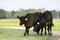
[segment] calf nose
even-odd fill
[[[18,25],[23,25],[21,23]]]

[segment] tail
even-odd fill
[[[53,23],[50,25],[55,26]]]

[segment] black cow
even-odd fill
[[[26,21],[25,22],[25,17],[23,16],[19,17],[19,16],[16,17],[19,19],[20,23],[20,25],[24,24]]]
[[[25,15],[25,16],[18,17],[20,16],[18,16],[16,17],[20,19],[20,25],[24,24],[26,29],[25,30],[24,37],[26,34],[29,35],[29,30],[33,25],[34,27],[33,31],[34,29],[35,31],[35,26],[38,19],[39,21],[39,17],[41,13],[39,12],[35,12],[37,13],[30,13]]]
[[[37,24],[36,28],[35,26],[37,34],[39,34],[40,28],[41,30],[41,36],[43,32],[43,26],[45,29],[45,36],[46,34],[46,26],[48,26],[48,35],[52,35],[52,30],[51,32],[53,24],[53,19],[52,15],[50,11],[46,11],[44,12],[40,15],[40,16],[39,20],[36,22],[39,22],[39,24]]]

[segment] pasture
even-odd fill
[[[9,27],[13,27],[11,26],[16,27],[21,27],[19,24],[19,19],[0,19],[0,27],[7,27],[5,26]],[[54,19],[53,22],[54,23],[53,30],[60,30],[60,19],[58,20],[59,19]]]
[[[3,26],[1,27],[5,26],[9,27],[13,26],[17,27],[21,25],[19,25],[19,20],[17,19],[0,19],[0,26]]]
[[[46,35],[45,37],[45,35],[41,36],[36,34],[36,33],[31,30],[30,31],[30,35],[28,36],[23,36],[24,32],[24,30],[18,29],[13,29],[1,28],[2,27],[14,27],[12,26],[17,27],[21,27],[19,24],[19,20],[17,19],[1,19],[0,22],[0,40],[60,40],[60,35],[56,35],[50,36]],[[53,30],[58,30],[56,31],[60,30],[60,20],[56,19],[55,18],[53,22],[54,22]]]
[[[60,35],[56,35],[50,36],[46,35],[45,37],[45,35],[41,36],[36,34],[36,33],[31,30],[30,33],[30,35],[28,36],[23,36],[24,30],[20,30],[19,28],[19,30],[15,29],[10,29],[0,28],[0,40],[56,40],[60,39]]]

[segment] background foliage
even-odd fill
[[[40,9],[22,9],[21,7],[21,9],[14,11],[15,10],[9,11],[7,11],[3,9],[0,9],[0,19],[14,19],[18,16],[23,16],[29,13],[39,12],[43,12],[46,11],[44,8]],[[57,18],[55,19],[60,18],[60,11],[55,10],[51,10],[52,12],[53,18]]]

